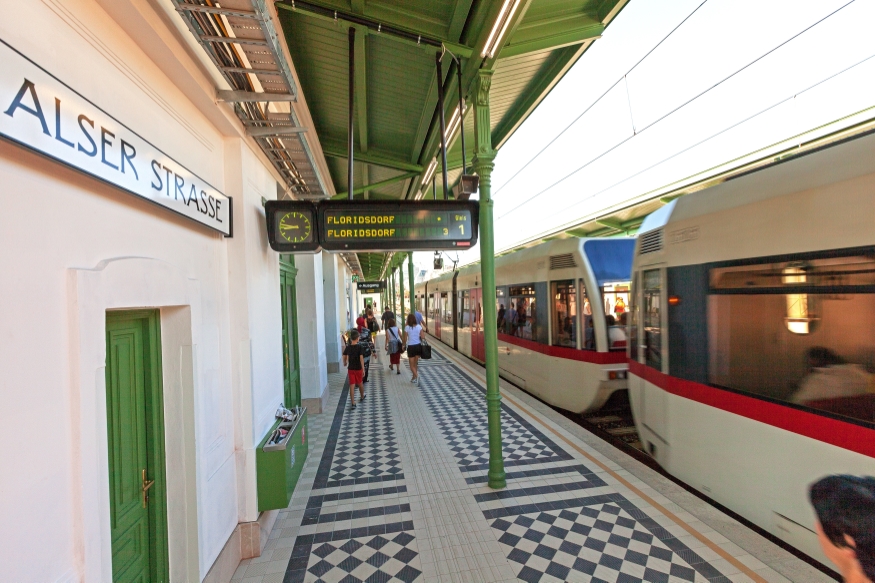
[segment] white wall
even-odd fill
[[[326,355],[329,372],[338,372],[342,351],[340,337],[340,332],[345,326],[345,308],[341,320],[342,295],[337,282],[342,281],[343,272],[341,268],[343,264],[338,255],[323,251],[322,256],[324,302],[324,320]]]
[[[298,270],[296,278],[296,292],[299,338],[299,351],[301,390],[302,400],[318,399],[323,404],[318,408],[321,412],[326,402],[328,385],[325,340],[325,320],[322,261],[321,253],[297,255],[295,259],[295,265]],[[311,400],[308,406],[314,406]]]
[[[266,246],[260,197],[274,198],[275,182],[261,155],[230,130],[239,126],[227,106],[213,103],[214,87],[151,3],[114,0],[112,18],[93,0],[0,0],[0,37],[234,200],[235,234],[232,240],[6,141],[0,141],[0,241],[6,250],[0,259],[0,437],[4,445],[0,463],[0,580],[20,583],[64,581],[109,581],[110,569],[104,366],[105,353],[104,316],[106,308],[161,307],[163,333],[167,333],[165,395],[185,410],[167,409],[167,431],[168,457],[170,506],[186,516],[171,538],[171,566],[177,581],[205,575],[239,521],[255,519],[253,448],[272,421],[272,412],[282,398],[281,331],[277,258]],[[324,346],[324,339],[304,330],[301,345]],[[52,439],[34,439],[34,432],[51,420]],[[179,322],[190,322],[187,337]]]

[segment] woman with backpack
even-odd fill
[[[403,346],[401,338],[401,334],[395,322],[394,318],[389,318],[386,322],[385,332],[386,338],[385,347],[386,351],[390,356],[390,364],[389,369],[393,371],[393,365],[400,376],[400,358],[403,351]]]

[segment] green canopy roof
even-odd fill
[[[480,68],[494,69],[490,93],[492,142],[498,150],[618,13],[627,0],[322,0],[286,1],[275,3],[301,89],[305,95],[337,196],[345,198],[350,187],[347,183],[349,28],[355,28],[354,173],[353,193],[356,198],[411,200],[424,190],[430,196],[431,184],[422,185],[424,179],[435,175],[438,197],[443,197],[435,53],[442,53],[445,116],[448,128],[448,187],[452,186],[462,172],[461,140],[452,119],[459,105],[458,58],[461,63],[463,96],[468,97]],[[379,279],[389,266],[390,254],[359,253],[359,261],[365,280]],[[468,165],[473,151],[473,108],[468,108],[464,120]],[[486,53],[500,31],[505,30],[491,56]]]

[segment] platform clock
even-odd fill
[[[311,219],[305,214],[298,211],[290,211],[278,217],[279,219],[278,227],[280,237],[288,243],[302,243],[312,239],[312,226]]]
[[[313,252],[320,250],[316,221],[316,207],[312,203],[299,201],[266,201],[265,206],[268,236],[270,247],[276,251],[290,253]]]

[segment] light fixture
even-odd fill
[[[458,106],[454,111],[447,126],[447,130],[446,137],[447,141],[452,137],[458,128],[461,120],[460,111]]]
[[[427,184],[431,179],[436,169],[437,165],[437,159],[433,158],[428,167],[425,174],[423,179],[422,184]]]
[[[491,58],[495,56],[495,52],[508,27],[512,18],[520,3],[520,0],[504,0],[502,7],[496,19],[480,57],[487,57]]]

